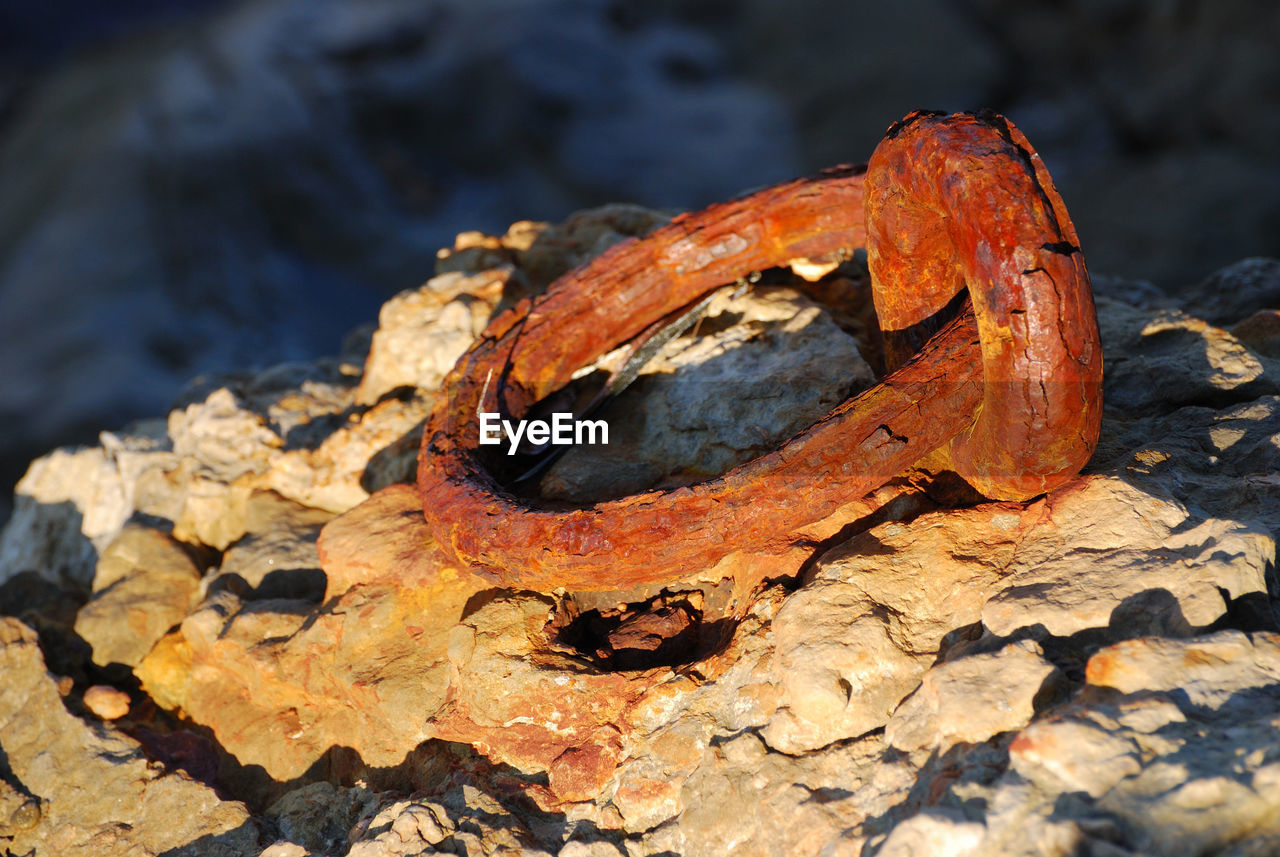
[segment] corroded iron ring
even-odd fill
[[[1092,453],[1100,429],[1102,359],[1090,284],[1074,227],[1041,159],[1014,125],[995,113],[945,115],[917,112],[891,127],[869,162],[866,180],[867,251],[877,317],[885,338],[888,369],[896,368],[917,351],[934,318],[966,287],[978,320],[985,388],[975,421],[947,444],[943,460],[983,495],[994,499],[1023,500],[1051,489],[1077,473]]]
[[[1061,485],[1084,465],[1096,444],[1100,415],[1101,356],[1089,284],[1070,221],[1040,161],[1014,126],[995,114],[913,114],[891,128],[867,169],[839,168],[680,217],[642,240],[625,241],[494,319],[450,373],[423,437],[417,478],[426,519],[441,547],[459,563],[510,587],[614,590],[665,582],[713,565],[732,551],[786,546],[797,531],[878,487],[932,451],[989,497],[1020,499]],[[782,447],[704,483],[567,510],[542,508],[503,491],[479,457],[479,410],[521,417],[531,405],[568,382],[574,371],[701,295],[744,274],[797,261],[843,258],[865,244],[893,371],[881,383],[846,402]],[[973,306],[958,297],[967,288]]]

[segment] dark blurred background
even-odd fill
[[[431,276],[436,249],[464,230],[502,231],[513,219],[559,219],[575,209],[618,199],[683,210],[839,161],[864,161],[887,125],[913,108],[1002,110],[1039,149],[1075,219],[1091,270],[1145,279],[1174,292],[1238,257],[1280,254],[1280,4],[1266,0],[493,0],[0,0],[0,486],[0,519],[7,515],[9,487],[33,456],[145,415],[160,415],[192,375],[335,353],[346,330],[375,318],[380,301]]]

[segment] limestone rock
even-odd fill
[[[406,400],[392,398],[377,403],[366,410],[358,411],[314,447],[287,450],[273,459],[265,481],[266,485],[281,495],[304,505],[337,514],[347,511],[367,499],[371,493],[392,484],[412,482],[416,469],[417,442],[430,407],[424,399],[410,397]]]
[[[1271,359],[1252,352],[1231,333],[1178,310],[1141,311],[1104,301],[1099,304],[1111,336],[1104,338],[1108,372],[1104,381],[1108,405],[1135,416],[1169,410],[1178,405],[1213,405],[1247,401],[1280,391],[1280,367],[1271,364]]]
[[[224,387],[214,391],[204,401],[170,412],[168,430],[175,454],[191,459],[201,468],[222,481],[230,483],[240,476],[251,473],[260,474],[266,470],[270,455],[284,443],[263,417],[241,406],[230,389]]]
[[[74,631],[78,609],[88,596],[87,590],[65,582],[51,582],[33,572],[24,572],[8,579],[0,587],[0,616],[8,616],[19,620],[38,634],[42,648],[46,653],[46,665],[51,672],[61,677],[64,682],[90,682],[89,670],[92,654],[91,646]]]
[[[122,480],[103,449],[94,448],[79,450],[59,450],[34,462],[16,488],[14,512],[0,536],[0,581],[25,571],[33,571],[47,579],[64,578],[85,585],[91,581],[97,553],[124,523],[129,514]]]
[[[1213,273],[1202,282],[1186,289],[1185,302],[1188,312],[1213,324],[1226,326],[1238,323],[1257,310],[1280,308],[1280,260],[1268,258],[1255,257],[1242,260]]]
[[[390,391],[406,386],[428,391],[437,389],[442,379],[487,323],[515,270],[509,266],[468,276],[454,271],[435,277],[420,289],[403,292],[384,304],[379,314],[379,322],[355,401],[368,406]]]
[[[323,526],[333,515],[322,510],[307,508],[267,490],[251,495],[246,508],[246,533],[225,551],[220,566],[205,580],[205,590],[211,593],[228,587],[247,600],[277,598],[319,601],[325,592],[325,583],[316,548],[316,541]]]
[[[999,733],[1021,728],[1030,722],[1036,711],[1038,701],[1047,699],[1061,677],[1056,667],[1045,659],[1040,646],[1028,639],[1008,645],[992,654],[976,654],[941,664],[926,672],[919,687],[896,710],[885,726],[885,740],[890,746],[907,751],[923,749],[944,751],[957,742],[979,743]]]
[[[346,846],[348,835],[363,815],[370,811],[376,799],[367,790],[360,788],[343,789],[328,782],[315,782],[288,792],[266,809],[265,814],[286,839],[301,846],[300,852],[332,853]]]
[[[886,523],[854,538],[819,562],[812,582],[789,599],[774,624],[783,694],[781,712],[762,734],[785,753],[808,750],[882,726],[894,708],[915,686],[949,633],[977,623],[995,638],[1030,632],[1065,637],[1090,629],[1103,634],[1186,633],[1207,627],[1228,611],[1223,593],[1234,599],[1266,593],[1266,570],[1275,552],[1273,535],[1257,525],[1204,516],[1112,477],[1090,477],[1028,504],[993,504],[921,516],[908,524]]]
[[[257,857],[309,857],[309,853],[307,849],[300,845],[290,842],[280,841],[273,844],[261,852]]]
[[[0,686],[0,746],[5,758],[6,777],[21,793],[39,802],[39,812],[27,811],[36,823],[0,827],[0,844],[14,853],[54,853],[71,857],[109,853],[189,855],[193,857],[233,857],[257,854],[258,829],[243,804],[221,800],[212,789],[179,773],[167,773],[146,759],[136,742],[110,727],[88,725],[66,712],[54,682],[47,673],[33,632],[13,619],[0,619],[0,668],[5,680]]]
[[[103,552],[97,564],[92,597],[78,612],[75,631],[92,646],[94,662],[104,666],[113,662],[135,667],[164,634],[186,617],[198,597],[201,572],[189,553],[168,535],[146,526],[126,526]]]
[[[522,221],[515,223],[500,240],[501,245],[514,253],[514,260],[535,292],[540,291],[561,275],[595,257],[616,243],[627,238],[640,238],[670,221],[670,213],[631,203],[611,203],[574,213],[558,223],[538,224]],[[443,254],[436,268],[454,269],[461,260]]]
[[[451,831],[447,813],[442,811],[437,814],[431,806],[402,801],[385,808],[370,822],[369,837],[353,845],[349,853],[361,857],[396,857],[422,852],[441,843]]]
[[[898,825],[887,838],[877,853],[881,857],[912,857],[926,854],[938,857],[969,857],[976,854],[986,830],[981,823],[966,820],[962,814],[931,811],[918,814]]]
[[[782,592],[772,591],[755,604],[727,646],[699,664],[697,675],[682,675],[657,685],[632,709],[624,735],[629,753],[603,794],[609,798],[599,819],[640,837],[642,854],[669,852],[708,856],[730,852],[757,855],[773,854],[781,842],[793,853],[814,854],[855,849],[849,834],[869,818],[886,813],[903,799],[914,781],[913,770],[900,755],[886,759],[879,736],[849,741],[823,751],[794,757],[775,752],[758,735],[776,710],[780,694],[773,668],[775,651],[769,628],[783,601]]]
[[[557,853],[556,857],[625,857],[625,851],[617,845],[602,841],[587,842],[581,841],[569,841]]]
[[[208,545],[221,551],[245,533],[248,500],[257,480],[263,476],[283,442],[264,416],[244,406],[230,388],[219,387],[202,400],[170,413],[168,431],[180,468],[178,478],[187,485],[179,507],[167,516],[175,522],[174,535],[185,541]]]
[[[1134,694],[1146,689],[1169,693],[1177,691],[1183,708],[1189,710],[1247,709],[1255,703],[1270,704],[1275,700],[1270,685],[1280,678],[1280,638],[1273,634],[1260,634],[1253,638],[1241,632],[1224,631],[1216,634],[1191,640],[1144,638],[1118,643],[1094,655],[1088,662],[1087,680],[1092,686],[1113,688],[1123,693]]]
[[[483,857],[515,857],[520,854],[535,857],[552,857],[549,852],[538,847],[538,839],[522,820],[512,814],[495,799],[472,787],[465,786],[440,800],[400,800],[383,807],[368,824],[363,836],[350,847],[348,857],[410,857],[421,854],[463,853]]]
[[[624,830],[641,831],[656,828],[681,814],[692,802],[697,804],[697,791],[688,781],[709,761],[721,754],[749,771],[766,760],[766,748],[753,733],[776,709],[778,693],[770,673],[772,650],[766,630],[782,599],[775,592],[757,602],[725,647],[703,662],[703,681],[695,681],[687,676],[673,676],[650,691],[629,713],[628,759],[619,769],[606,792]],[[710,749],[715,737],[741,734],[740,738],[726,742],[719,754]]]
[[[61,577],[88,587],[97,558],[134,515],[172,522],[174,537],[187,544],[224,550],[254,527],[251,499],[264,488],[332,516],[364,501],[372,490],[412,478],[419,427],[429,406],[420,399],[390,400],[345,415],[350,405],[350,384],[344,389],[331,370],[313,367],[304,372],[287,365],[265,371],[255,378],[218,385],[169,417],[168,423],[154,421],[118,434],[102,434],[102,449],[60,450],[36,461],[19,487],[16,512],[0,536],[0,581],[29,569],[52,581]]]
[[[836,328],[829,313],[791,289],[773,288],[738,297],[723,292],[715,297],[701,322],[687,334],[671,341],[644,369],[635,384],[595,416],[610,425],[609,445],[571,447],[541,480],[542,495],[581,502],[618,498],[653,488],[704,480],[768,451],[818,420],[836,405],[875,382],[873,373],[858,351],[854,340]]]
[[[801,589],[783,608],[773,623],[781,709],[760,734],[773,749],[789,754],[815,749],[840,739],[859,736],[883,725],[901,700],[918,684],[925,667],[923,659],[910,650],[904,651],[894,638],[891,613],[862,597],[856,589],[818,584]]]
[[[1237,853],[1264,853],[1280,834],[1274,810],[1280,798],[1280,736],[1277,722],[1276,669],[1280,640],[1274,633],[1248,636],[1228,630],[1213,636],[1186,640],[1136,639],[1102,650],[1089,662],[1090,685],[1095,678],[1119,692],[1088,696],[1024,730],[1010,746],[1011,768],[1040,794],[1031,796],[1008,775],[997,785],[994,804],[1009,803],[988,819],[988,835],[980,854],[999,853],[999,838],[1027,840],[1049,821],[1047,801],[1080,791],[1089,797],[1069,803],[1067,815],[1085,834],[1111,827],[1105,838],[1130,849],[1172,855],[1216,853],[1234,843]],[[1179,685],[1187,680],[1202,690],[1185,693]],[[1024,830],[1014,832],[1015,816],[1022,815]]]
[[[507,592],[446,562],[429,534],[410,478],[418,431],[449,348],[458,348],[490,312],[603,246],[662,221],[654,212],[612,207],[557,226],[517,223],[505,236],[462,235],[439,261],[441,275],[388,308],[357,387],[357,360],[282,367],[198,385],[167,421],[104,437],[102,450],[50,456],[33,469],[31,506],[4,537],[16,556],[46,557],[46,574],[13,577],[0,604],[49,617],[68,579],[89,579],[60,557],[100,558],[93,598],[79,616],[97,657],[129,636],[132,649],[99,662],[132,663],[143,692],[120,723],[163,760],[154,703],[196,725],[229,786],[270,807],[271,855],[431,853],[660,854],[1076,854],[1084,846],[1101,853],[1264,853],[1274,841],[1277,685],[1274,535],[1280,531],[1280,403],[1272,358],[1237,325],[1218,327],[1133,283],[1105,282],[1098,300],[1108,364],[1107,411],[1098,452],[1080,480],[1030,503],[985,503],[945,510],[906,477],[772,553],[736,554],[667,585],[626,592]],[[769,430],[768,446],[865,380],[852,332],[865,327],[864,283],[845,267],[814,284],[788,281],[807,295],[843,295],[854,308],[831,313],[775,286],[719,303],[696,339],[677,340],[650,374],[615,403],[623,422],[662,418],[609,453],[666,469],[645,479],[684,480],[729,465],[759,448],[743,421]],[[551,473],[568,491],[634,491],[625,469],[585,460],[581,449]],[[66,709],[94,708],[104,674],[64,651]],[[0,806],[32,815],[45,806],[10,788]],[[783,372],[814,398],[770,395]],[[148,603],[145,628],[130,630],[131,610]],[[743,396],[717,395],[732,382],[754,383]]]
[[[1229,332],[1252,351],[1262,357],[1273,359],[1280,359],[1280,310],[1270,309],[1261,309],[1239,321],[1230,328]]]
[[[416,447],[422,425],[430,409],[430,402],[413,394],[378,401],[366,407],[354,404],[354,391],[349,388],[320,412],[299,414],[297,406],[311,404],[304,399],[300,403],[297,389],[287,389],[251,407],[273,414],[273,423],[303,419],[289,434],[286,448],[268,456],[266,472],[253,480],[218,480],[213,493],[224,492],[223,509],[243,502],[245,491],[262,486],[305,506],[340,514],[363,502],[374,491],[391,484],[412,481],[416,465]],[[207,514],[216,514],[219,506],[211,506]],[[293,405],[284,414],[282,405]]]
[[[1119,633],[1183,633],[1208,627],[1228,610],[1226,601],[1266,592],[1266,569],[1275,553],[1274,536],[1264,527],[1218,518],[1206,518],[1170,500],[1162,500],[1118,480],[1094,480],[1084,490],[1064,492],[1047,500],[1046,514],[1031,541],[1020,544],[1014,552],[999,589],[982,608],[983,626],[996,636],[1010,636],[1019,630],[1037,626],[1060,638],[1091,628],[1109,628]],[[1070,548],[1052,534],[1049,520],[1071,521],[1062,531]],[[1087,576],[1079,572],[1085,556],[1092,560]]]

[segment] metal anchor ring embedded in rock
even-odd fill
[[[417,477],[425,519],[447,555],[504,586],[540,590],[618,590],[673,581],[714,564],[732,551],[790,543],[796,531],[871,491],[930,454],[991,499],[1022,500],[1055,488],[1079,473],[1096,446],[1101,418],[1102,357],[1090,285],[1073,224],[1038,155],[1014,125],[994,113],[942,115],[917,111],[891,127],[864,169],[843,167],[773,187],[678,218],[643,239],[622,242],[494,319],[448,376],[423,436]],[[866,246],[875,307],[885,340],[888,376],[777,449],[705,482],[566,510],[544,508],[503,490],[479,456],[479,410],[519,417],[601,355],[709,292],[746,274],[801,259],[837,259]]]

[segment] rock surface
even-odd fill
[[[831,315],[791,288],[764,288],[738,297],[728,291],[717,294],[692,332],[675,339],[643,371],[637,382],[596,415],[612,427],[609,445],[573,447],[555,463],[540,483],[543,496],[583,503],[617,498],[655,488],[701,481],[770,450],[817,421],[840,402],[874,384],[875,376],[850,337],[842,334]]]
[[[925,674],[918,688],[897,707],[885,727],[885,740],[888,745],[903,751],[936,749],[943,753],[956,743],[978,744],[1001,733],[1018,729],[1028,724],[1038,708],[1043,708],[1063,682],[1060,670],[1044,658],[1041,646],[1029,640],[1020,640],[988,654],[976,654],[939,665]]]
[[[78,612],[74,630],[93,648],[94,663],[104,666],[114,663],[135,667],[166,632],[185,618],[195,603],[203,572],[181,545],[164,532],[130,524],[107,546],[97,564],[90,600]]]
[[[428,736],[427,720],[444,702],[446,654],[453,626],[482,582],[430,560],[430,542],[415,493],[405,485],[385,491],[372,501],[374,510],[404,524],[414,548],[428,555],[421,574],[399,579],[359,579],[349,588],[335,591],[333,586],[346,580],[336,571],[322,607],[313,599],[292,597],[243,600],[229,589],[210,595],[136,667],[144,689],[159,703],[210,727],[222,746],[246,765],[259,765],[277,781],[303,776],[332,747],[353,748],[369,766],[394,766]],[[340,571],[368,562],[379,568],[401,568],[402,557],[377,551],[378,540],[369,538],[370,527],[346,542],[337,534],[326,540],[327,565]],[[345,523],[360,531],[362,516]]]
[[[57,682],[46,671],[35,633],[14,619],[0,618],[0,668],[5,680],[0,686],[0,745],[5,763],[0,789],[9,797],[8,825],[0,825],[0,847],[13,854],[54,853],[68,857],[114,854],[232,857],[257,853],[258,829],[244,805],[221,799],[213,789],[148,759],[136,742],[110,727],[85,723],[64,709]]]
[[[438,277],[388,304],[360,372],[354,358],[283,366],[196,389],[166,420],[103,436],[102,447],[53,453],[33,464],[0,545],[0,606],[19,604],[67,678],[47,677],[34,631],[9,620],[0,740],[13,771],[0,773],[13,844],[57,834],[59,843],[138,842],[139,853],[304,855],[523,854],[569,855],[886,854],[1268,853],[1280,839],[1280,638],[1277,634],[1275,535],[1280,529],[1280,371],[1255,320],[1267,307],[1266,262],[1220,273],[1219,287],[1259,296],[1210,321],[1139,284],[1098,278],[1098,307],[1108,367],[1103,438],[1086,474],[1036,501],[944,508],[907,478],[882,491],[879,511],[776,556],[741,556],[653,590],[608,593],[506,592],[446,562],[431,542],[411,481],[417,433],[447,362],[501,303],[544,287],[558,272],[627,234],[643,234],[663,217],[613,206],[553,227],[519,223],[504,236],[463,235],[440,259]],[[603,493],[713,473],[794,430],[869,379],[858,296],[865,276],[849,264],[814,284],[792,276],[719,303],[698,331],[671,342],[644,378],[610,406],[610,420],[664,428],[619,433],[612,470],[580,449],[547,474],[543,489]],[[102,787],[130,796],[125,820],[93,802],[78,807],[74,783],[38,777],[29,745],[40,726],[19,711],[38,696],[67,742],[65,764],[140,765],[147,777]],[[179,799],[210,810],[158,831],[146,808]],[[758,376],[790,373],[799,389],[778,397]],[[721,398],[694,420],[688,413],[699,396]],[[84,593],[71,621],[63,592]],[[185,770],[255,808],[221,798]],[[19,598],[33,587],[59,593],[58,598]],[[850,302],[838,313],[821,306],[835,294]],[[69,648],[71,623],[89,649]]]

